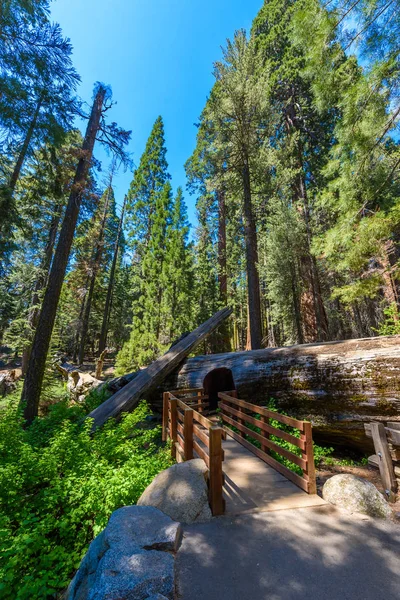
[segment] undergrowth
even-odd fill
[[[333,448],[321,446],[313,442],[315,464],[317,467],[323,459],[325,463],[327,459],[333,452]],[[300,457],[302,456],[300,448],[274,435],[270,435],[269,439],[277,445],[287,450]],[[271,449],[269,452],[272,458],[273,458],[294,472],[300,475],[303,473],[301,468],[276,452]],[[272,418],[268,421],[272,427],[286,432],[298,438],[300,437],[300,433],[298,429],[288,426]],[[261,443],[251,436],[246,434],[244,438],[258,448],[261,448]],[[262,430],[257,426],[247,422],[246,427],[256,433],[261,434]],[[263,407],[276,412],[276,402],[272,399]],[[261,415],[255,413],[254,418],[261,420]],[[238,433],[240,431],[233,426],[228,426]],[[284,411],[278,411],[282,415],[288,415]]]
[[[0,415],[0,597],[5,600],[41,599],[58,598],[61,591],[67,586],[90,542],[105,526],[112,512],[120,506],[134,504],[157,473],[172,464],[167,449],[161,446],[160,426],[151,427],[146,417],[151,413],[144,401],[133,413],[125,415],[118,424],[111,420],[91,436],[91,421],[82,419],[92,409],[102,401],[102,394],[92,394],[84,405],[72,405],[65,399],[50,407],[47,416],[37,419],[30,428],[24,429],[16,399],[10,401]]]

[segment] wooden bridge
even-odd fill
[[[218,393],[220,414],[212,416],[208,415],[209,402],[203,388],[176,390],[164,393],[163,404],[163,440],[170,439],[172,456],[179,462],[199,457],[203,459],[209,469],[209,502],[214,515],[308,507],[324,505],[324,501],[316,494],[316,486],[311,423],[293,418],[237,398],[236,391]],[[277,454],[285,460],[285,465],[277,459]],[[285,447],[278,444],[278,440],[285,442]]]

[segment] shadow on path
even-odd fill
[[[209,523],[186,526],[182,545],[176,560],[178,598],[185,600],[386,600],[400,599],[400,528],[391,523],[344,515],[329,507],[305,508],[214,519]]]

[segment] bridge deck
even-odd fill
[[[267,511],[322,506],[327,505],[319,496],[307,494],[241,445],[228,436],[223,445],[225,456],[223,467],[225,475],[224,495],[226,503],[226,514],[240,514],[250,512]]]

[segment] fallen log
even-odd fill
[[[188,355],[205,337],[211,333],[231,314],[232,310],[228,308],[224,308],[192,332],[179,341],[161,357],[155,361],[148,367],[137,373],[131,381],[88,415],[93,419],[93,429],[101,426],[111,417],[118,417],[124,412],[128,412],[134,409],[141,398],[162,383],[163,379],[181,363]]]
[[[315,344],[310,344],[281,348],[270,348],[261,350],[194,357],[186,360],[164,383],[163,390],[204,387],[205,376],[216,369],[222,369],[221,376],[216,372],[215,377],[208,377],[212,389],[207,389],[211,403],[212,394],[219,391],[219,376],[226,382],[226,369],[230,370],[240,398],[260,404],[274,397],[278,409],[284,410],[294,417],[312,420],[315,440],[330,444],[351,446],[366,452],[371,451],[371,444],[364,432],[364,422],[400,421],[400,336],[389,336]]]

